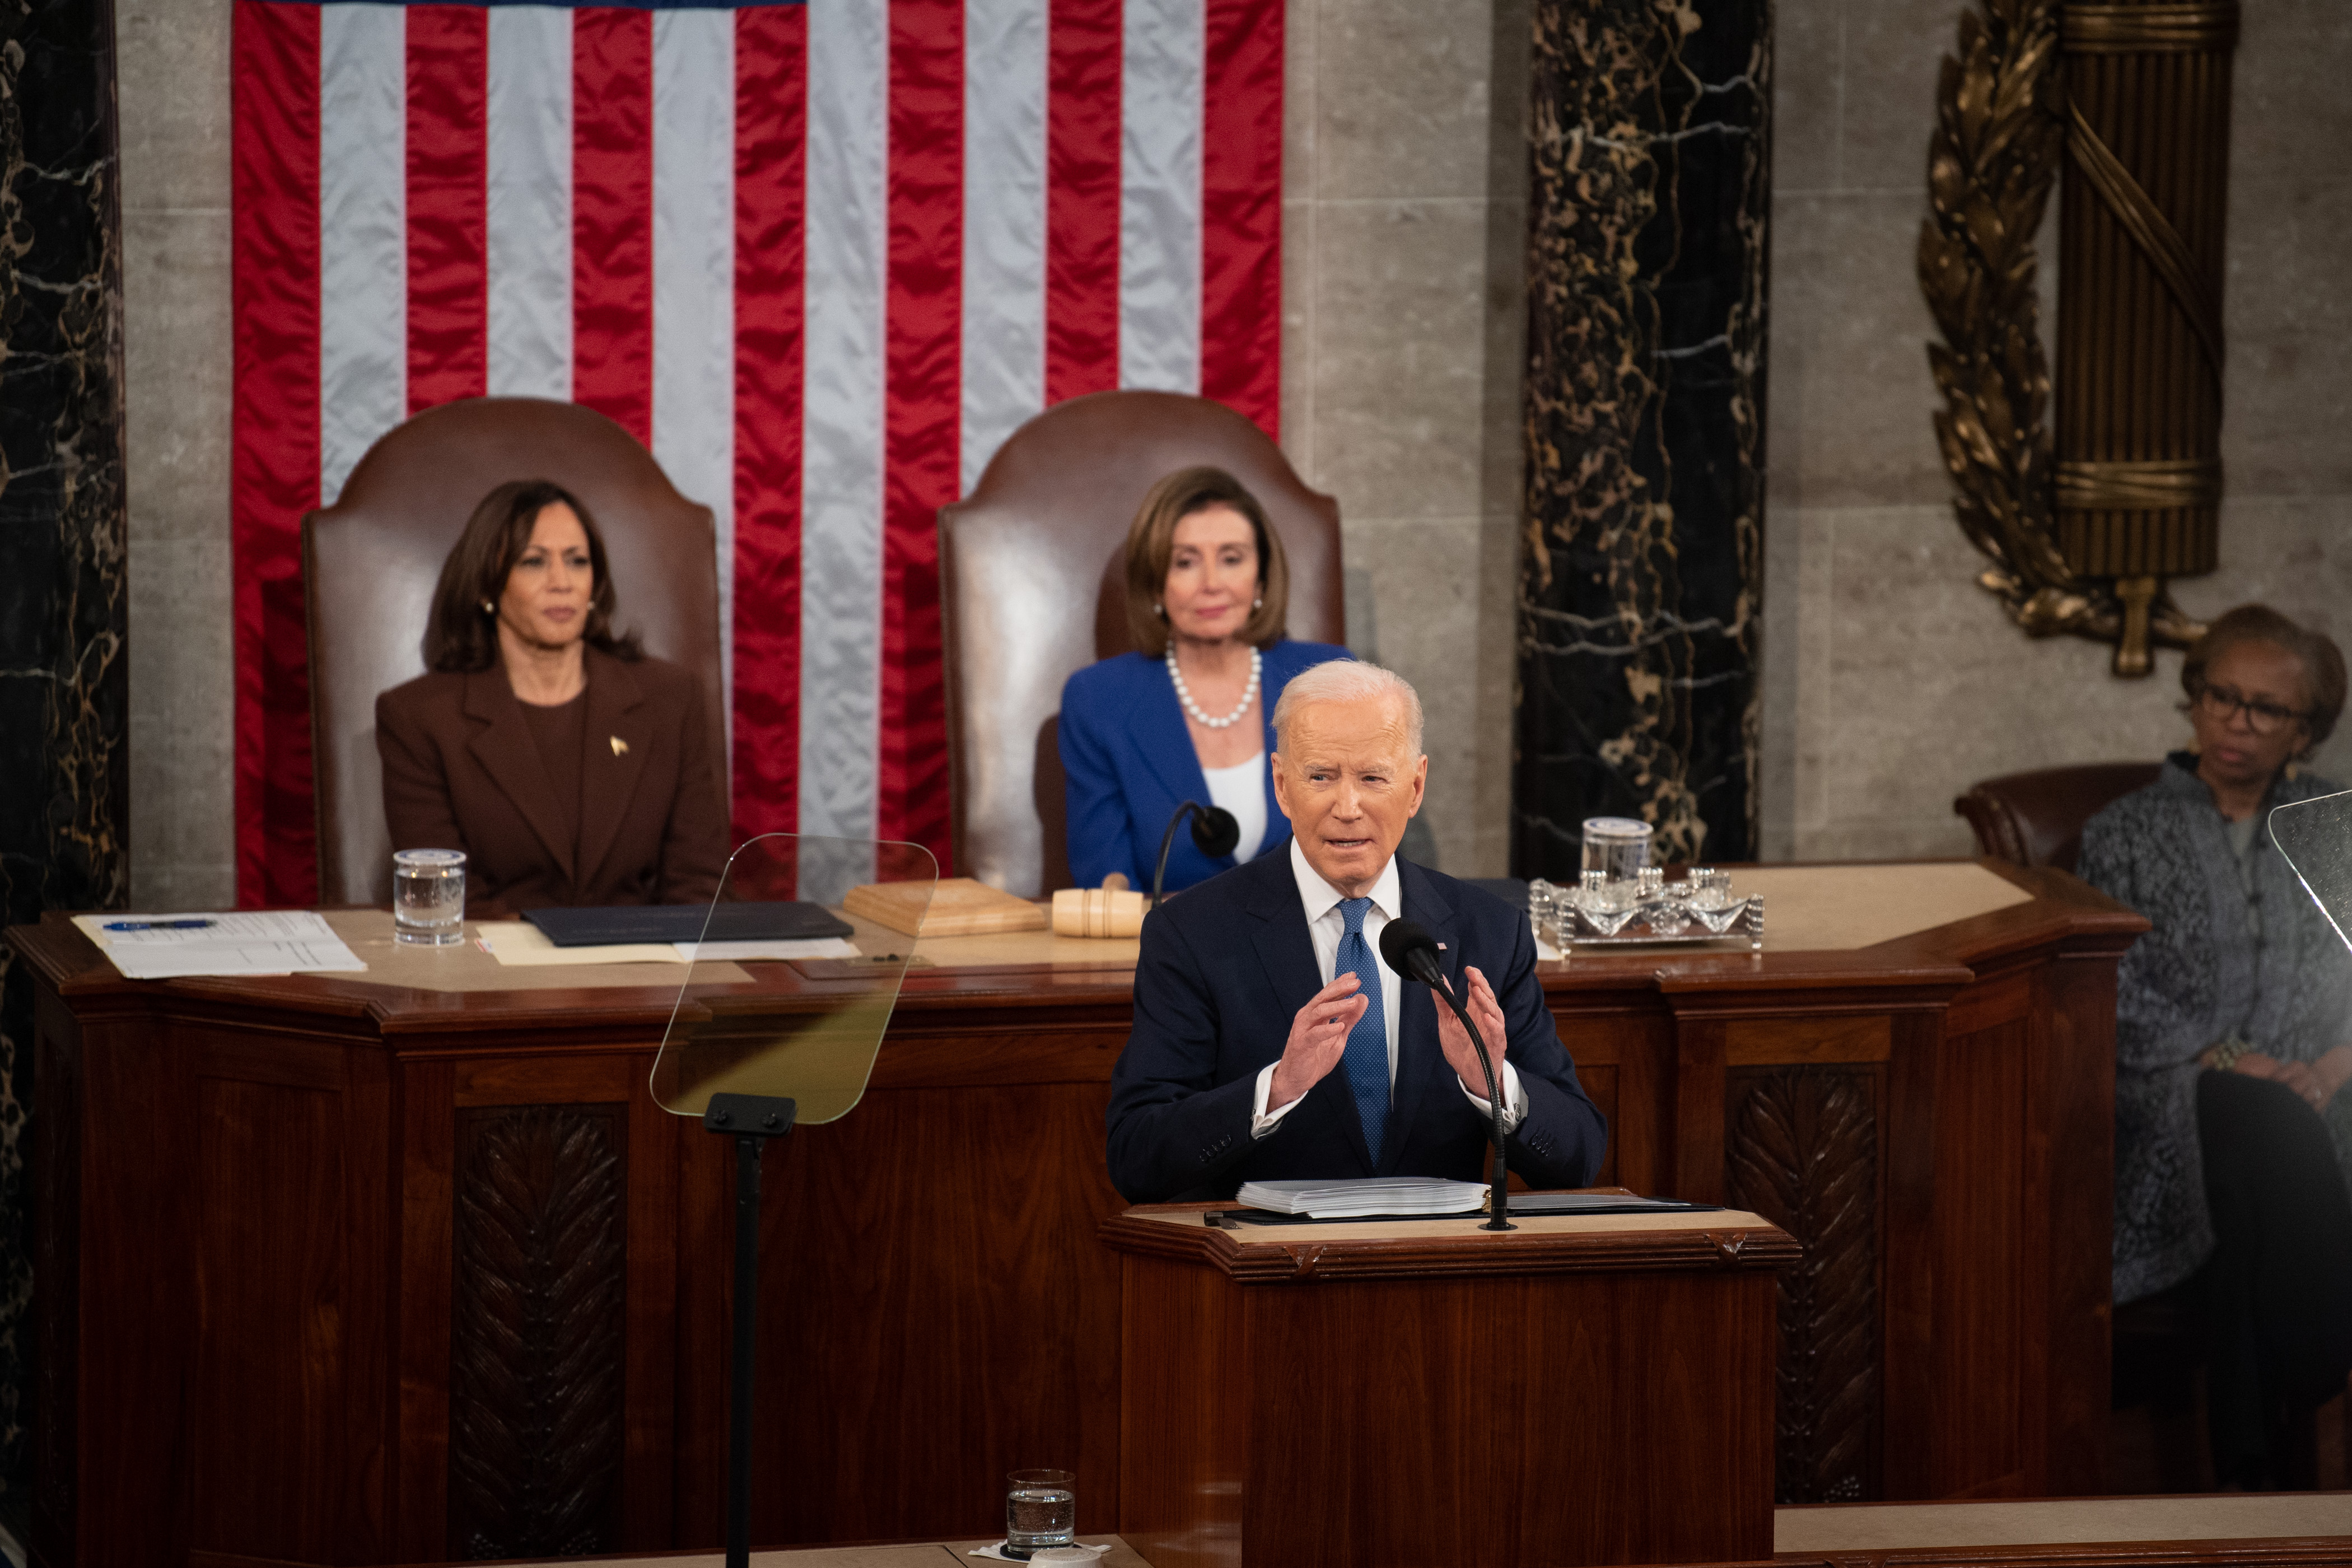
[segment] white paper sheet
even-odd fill
[[[75,916],[73,922],[103,950],[127,979],[159,979],[190,976],[251,976],[306,973],[363,973],[367,967],[315,910]],[[113,925],[196,920],[211,922],[194,929],[109,930]]]
[[[685,941],[675,944],[679,955],[687,960],[722,961],[743,961],[854,958],[861,956],[855,943],[843,938],[725,941],[698,943]]]
[[[689,962],[678,950],[683,944],[656,942],[565,947],[557,946],[536,926],[527,921],[472,921],[474,932],[501,965],[510,966],[585,965],[643,963],[678,964]]]
[[[200,912],[181,914],[109,914],[77,916],[75,923],[109,950],[187,946],[240,945],[255,942],[340,940],[320,913],[310,910]],[[164,924],[194,921],[210,922],[197,929],[114,930],[117,925]]]

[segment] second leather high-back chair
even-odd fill
[[[698,673],[706,689],[712,734],[725,734],[714,525],[709,509],[680,497],[648,451],[612,419],[578,405],[531,398],[483,398],[447,403],[418,415],[380,437],[352,470],[334,505],[305,516],[302,526],[321,904],[388,902],[391,884],[390,845],[374,734],[374,700],[382,691],[423,673],[422,640],[438,572],[477,504],[496,485],[516,479],[550,479],[578,496],[600,526],[617,593],[616,630],[637,632],[646,650]]]
[[[1001,447],[971,495],[940,511],[940,566],[956,871],[1026,898],[1068,885],[1063,776],[1055,734],[1061,689],[1071,673],[1097,659],[1132,650],[1124,613],[1124,538],[1145,495],[1165,474],[1202,463],[1229,470],[1260,500],[1283,543],[1289,567],[1288,635],[1339,644],[1346,638],[1337,502],[1301,482],[1276,444],[1245,417],[1212,400],[1165,393],[1119,390],[1062,403],[1028,422]]]
[[[2152,782],[2161,770],[2158,763],[2116,763],[2082,765],[2000,775],[1978,782],[1954,802],[1954,811],[1969,821],[1983,854],[2029,867],[2052,867],[2072,872],[2079,858],[2083,830],[2088,820],[2111,802]]]

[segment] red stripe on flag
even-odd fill
[[[231,477],[235,687],[235,798],[237,900],[242,908],[315,904],[315,837],[305,624],[299,552],[299,518],[320,504],[319,7],[239,0],[233,16],[233,414]]]
[[[735,248],[735,389],[733,791],[735,827],[740,836],[796,829],[799,737],[803,250],[805,100],[805,6],[777,6],[740,10],[736,28]]]
[[[936,510],[956,497],[959,482],[961,282],[962,178],[963,54],[961,0],[891,0],[890,12],[884,441],[883,597],[877,800],[877,837],[924,843],[946,867],[950,854]]]
[[[1284,6],[1280,0],[1207,0],[1203,119],[1203,208],[1201,392],[1245,414],[1271,437],[1277,436],[1279,414],[1281,168],[1283,101]]]
[[[574,400],[605,414],[649,446],[652,431],[652,14],[598,5],[573,11],[573,265]]]
[[[1122,0],[1053,0],[1049,13],[1045,272],[1045,402],[1049,405],[1074,396],[1117,388],[1118,374],[1118,316],[1122,26]]]
[[[476,5],[421,5],[406,11],[406,184],[409,410],[412,414],[444,402],[483,395],[487,389],[487,11]]]

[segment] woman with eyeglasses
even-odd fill
[[[2157,782],[2105,807],[2084,828],[2079,875],[2153,922],[2123,961],[2118,976],[2114,1294],[2116,1305],[2169,1291],[2201,1321],[2206,1341],[2209,1427],[2217,1481],[2247,1490],[2313,1483],[2289,1436],[2325,1401],[2344,1391],[2352,1359],[2352,1209],[2345,1175],[2352,1120],[2352,955],[2266,832],[2271,809],[2341,789],[2302,770],[2300,762],[2332,731],[2347,699],[2346,662],[2333,641],[2261,605],[2224,614],[2190,651],[2180,672],[2193,742],[2168,758]]]

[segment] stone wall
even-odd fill
[[[1503,875],[1508,856],[1513,666],[1521,475],[1519,443],[1527,170],[1525,114],[1530,18],[1525,0],[1289,0],[1286,26],[1282,444],[1304,479],[1339,500],[1349,592],[1350,642],[1411,679],[1424,700],[1432,776],[1424,812],[1440,868],[1457,875]]]
[[[121,131],[125,343],[131,584],[131,702],[133,901],[144,909],[234,906],[233,682],[230,552],[230,0],[116,0]]]
[[[2080,762],[2153,758],[2183,741],[2178,651],[2160,654],[2155,677],[2128,682],[2108,674],[2109,648],[2079,640],[2029,641],[1972,581],[1980,562],[1957,528],[1930,420],[1936,402],[1923,349],[1933,330],[1913,272],[1938,59],[1954,46],[1958,0],[1779,0],[1768,505],[1764,849],[1768,858],[1842,858],[1969,853],[1973,840],[1949,802],[1977,777]],[[2333,0],[2271,0],[2247,7],[2236,66],[2229,216],[2221,569],[2173,585],[2182,606],[2203,617],[2255,598],[2352,641],[2352,276],[2342,259],[2352,244],[2352,111],[2337,84],[2352,60],[2352,10]],[[2338,736],[2316,759],[2323,771],[2352,778],[2352,737]],[[2045,342],[2055,239],[2045,225]]]

